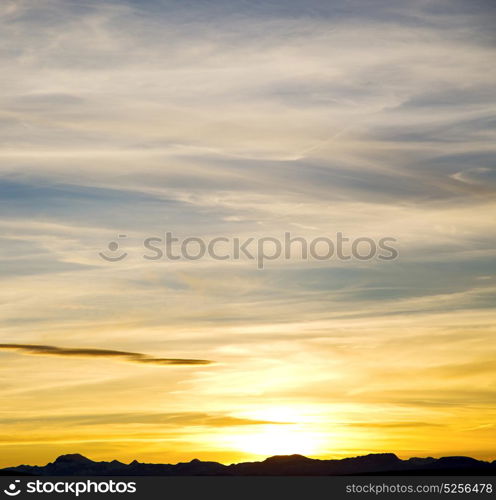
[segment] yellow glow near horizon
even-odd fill
[[[316,421],[316,417],[312,416],[309,407],[292,405],[290,406],[272,406],[259,408],[248,412],[242,415],[249,418],[281,423],[304,423]]]
[[[229,438],[229,444],[233,449],[258,456],[268,457],[275,455],[289,455],[293,454],[312,455],[319,454],[321,444],[319,434],[308,430],[304,426],[296,425],[265,425],[261,430],[238,434]]]

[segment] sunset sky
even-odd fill
[[[96,460],[175,462],[199,458],[229,463],[294,452],[314,457],[340,457],[391,451],[401,457],[459,455],[496,460],[496,113],[496,4],[485,0],[305,0],[3,0],[0,6],[0,282],[0,466],[46,463],[65,453],[80,453]],[[388,261],[277,259],[260,271],[252,260],[145,260],[143,239],[163,236],[167,230],[179,237],[283,237],[285,232],[302,237],[396,238],[399,258]],[[115,240],[128,257],[112,264],[98,256]]]

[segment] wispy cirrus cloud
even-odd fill
[[[381,429],[400,428],[411,428],[434,427],[442,427],[445,425],[430,422],[406,421],[404,422],[351,422],[343,424],[349,427],[366,428],[377,428]]]
[[[33,417],[18,419],[2,418],[0,422],[5,425],[22,423],[29,425],[39,423],[59,425],[61,421],[69,424],[86,425],[84,426],[111,424],[157,424],[169,426],[182,426],[229,427],[252,425],[286,425],[290,422],[282,422],[258,419],[236,417],[230,415],[219,413],[186,412],[172,413],[141,413],[132,412],[128,413],[123,413],[68,415]]]

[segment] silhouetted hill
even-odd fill
[[[496,461],[491,463],[474,459],[469,457],[413,458],[402,460],[392,453],[374,454],[336,460],[325,460],[313,459],[299,455],[281,456],[274,456],[259,462],[248,462],[229,465],[225,465],[215,462],[205,462],[195,459],[187,463],[169,464],[149,464],[136,461],[126,464],[115,460],[111,462],[95,462],[79,454],[62,455],[54,461],[44,466],[21,465],[0,470],[0,475],[89,476],[93,475],[102,476],[319,476],[342,475],[496,475]]]

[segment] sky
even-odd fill
[[[495,6],[493,1],[273,0],[88,0],[4,0],[0,7],[0,282],[0,465],[44,464],[65,453],[80,453],[96,460],[175,462],[200,458],[228,463],[294,452],[323,459],[392,451],[401,457],[463,455],[496,460],[495,270],[496,202],[496,69]],[[143,239],[163,236],[168,230],[180,238],[282,238],[285,232],[308,239],[344,234],[351,237],[395,238],[399,255],[395,260],[275,259],[260,269],[250,259],[147,260],[144,256]],[[114,263],[100,257],[115,240],[127,257]]]

